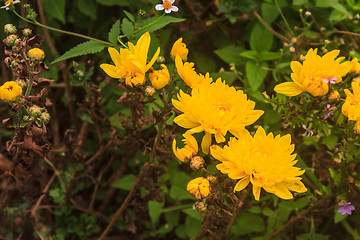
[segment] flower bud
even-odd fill
[[[208,175],[210,176],[207,176],[207,180],[211,183],[213,184],[217,182],[217,177],[212,175]]]
[[[175,59],[176,55],[179,55],[180,57],[183,61],[186,60],[188,53],[188,49],[186,48],[186,44],[182,42],[182,38],[179,38],[174,44],[171,50],[170,54],[172,59]]]
[[[195,156],[191,159],[190,164],[190,168],[195,171],[195,170],[199,170],[200,169],[203,167],[205,162],[203,158],[199,156]]]
[[[15,26],[11,24],[7,24],[5,25],[4,26],[4,33],[8,35],[12,34],[16,34],[17,30]]]
[[[149,78],[153,87],[158,90],[164,87],[168,84],[170,79],[170,75],[166,65],[162,64],[161,63],[161,68],[163,68],[159,70],[155,70],[151,69],[149,74]]]
[[[13,35],[9,35],[5,40],[5,45],[9,46],[13,46],[15,42],[18,38],[17,35],[11,34]]]
[[[153,96],[156,92],[155,88],[151,86],[147,86],[145,89],[145,95],[148,96]]]
[[[333,91],[329,94],[328,99],[329,101],[334,102],[340,100],[340,95],[338,91],[335,90]]]
[[[41,115],[42,111],[42,110],[39,106],[35,105],[32,105],[34,106],[28,108],[27,110],[29,115],[33,117],[39,117]]]
[[[196,202],[194,206],[197,211],[201,213],[202,213],[206,212],[207,208],[207,204],[205,202],[201,201],[202,202]]]
[[[47,112],[42,112],[39,118],[40,120],[41,121],[46,124],[49,122],[50,118],[51,118],[49,113]]]
[[[165,62],[165,58],[162,56],[158,56],[156,62],[159,64],[163,64]]]
[[[187,191],[193,196],[198,199],[201,199],[207,197],[210,193],[211,190],[210,183],[208,180],[202,177],[198,177],[188,182],[187,187]]]
[[[26,28],[22,30],[23,35],[26,37],[30,36],[32,34],[32,30],[30,28]]]
[[[31,61],[36,62],[41,61],[45,58],[45,54],[43,50],[38,48],[32,48],[34,49],[30,49],[27,54]]]

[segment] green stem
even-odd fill
[[[164,14],[154,21],[155,22],[149,23],[149,24],[134,31],[128,34],[123,35],[119,36],[119,39],[132,35],[140,31],[149,27],[157,22],[165,16],[165,12]]]
[[[30,20],[25,18],[20,15],[14,10],[13,9],[14,14],[24,21],[25,21],[34,25],[36,25],[47,29],[61,33],[78,37],[86,39],[95,41],[106,44],[112,46],[114,46],[115,45],[109,42],[98,39],[81,34],[72,32],[59,29],[48,26],[40,23],[35,20]]]
[[[34,70],[33,67],[28,64],[28,60],[25,52],[24,51],[23,55],[25,63],[30,73],[28,76],[29,80],[29,83],[25,93],[25,97],[28,97],[30,95],[33,83],[33,75],[32,75]]]
[[[346,220],[344,220],[341,222],[343,226],[346,230],[347,231],[353,236],[355,240],[359,240],[360,238],[360,237],[356,230],[354,230]]]

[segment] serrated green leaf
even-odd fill
[[[108,37],[109,41],[114,44],[118,43],[117,42],[118,37],[120,34],[120,19],[116,21],[112,26],[109,32]]]
[[[255,91],[260,87],[264,80],[266,76],[267,72],[264,68],[268,67],[266,66],[268,65],[264,62],[257,63],[257,62],[252,61],[248,61],[246,64],[246,76],[249,84],[252,90]]]
[[[121,189],[130,191],[132,189],[134,182],[136,178],[136,176],[132,174],[129,174],[116,181],[112,184],[113,187]]]
[[[129,12],[125,10],[122,11],[125,13],[125,14],[129,19],[130,20],[133,22],[135,22],[135,17]]]
[[[154,223],[155,224],[158,219],[159,218],[161,214],[161,210],[163,209],[164,203],[165,202],[149,201],[148,204],[149,215],[151,219],[152,223]]]
[[[122,31],[124,35],[129,35],[134,31],[134,27],[133,23],[126,18],[125,17],[122,21],[121,27],[121,31]]]
[[[86,42],[85,42],[78,45],[64,53],[63,55],[51,62],[51,64],[53,64],[60,61],[79,56],[83,55],[90,54],[98,52],[102,50],[109,45],[107,44],[91,40]]]
[[[175,23],[184,21],[186,19],[180,18],[176,18],[171,16],[167,16],[161,17],[153,17],[143,20],[140,27],[144,27],[145,28],[141,30],[136,33],[137,36],[139,36],[145,33],[146,32],[153,32],[161,28],[162,28],[171,23]]]
[[[61,21],[63,25],[64,23],[65,25],[65,0],[43,0],[42,3],[45,11],[48,15],[53,17]]]

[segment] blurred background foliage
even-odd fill
[[[315,120],[326,106],[326,99],[315,100],[307,95],[290,100],[281,95],[275,96],[273,89],[276,84],[290,80],[290,61],[298,59],[311,48],[318,48],[320,55],[337,48],[348,59],[359,56],[359,1],[351,0],[216,0],[205,1],[175,0],[180,12],[169,15],[184,20],[151,29],[151,55],[159,45],[171,71],[175,66],[168,56],[173,43],[181,36],[189,49],[188,61],[194,62],[196,70],[202,73],[210,72],[214,80],[220,77],[228,84],[245,91],[265,113],[257,123],[275,134],[291,133],[299,161],[298,166],[306,170],[304,182],[309,189],[308,194],[301,194],[293,200],[285,201],[269,194],[263,195],[258,203],[243,193],[232,194],[228,185],[223,186],[231,195],[212,200],[222,209],[212,208],[209,203],[207,213],[201,214],[193,208],[195,200],[186,190],[187,182],[200,174],[181,164],[171,153],[171,142],[175,131],[182,131],[171,124],[175,113],[169,115],[167,131],[170,140],[163,142],[163,155],[159,155],[149,167],[144,181],[106,239],[280,239],[359,239],[360,219],[358,215],[360,208],[358,166],[360,151],[358,137],[349,129],[335,130],[329,135],[334,125],[331,121]],[[0,27],[10,22],[21,29],[27,26],[46,38],[42,47],[47,55],[45,62],[51,69],[42,76],[55,80],[50,96],[53,102],[50,125],[56,176],[43,202],[36,224],[29,218],[29,213],[39,197],[29,192],[12,201],[2,210],[0,231],[4,239],[52,239],[96,239],[104,230],[111,218],[133,187],[141,168],[150,159],[149,143],[156,133],[154,121],[136,122],[137,114],[155,118],[155,105],[150,103],[138,114],[130,101],[141,102],[132,95],[135,91],[116,87],[118,82],[109,78],[98,66],[110,60],[105,50],[51,64],[56,58],[86,40],[26,24],[9,11],[1,10]],[[27,1],[39,15],[38,21],[49,26],[90,36],[106,41],[117,42],[108,32],[115,26],[123,34],[128,34],[152,17],[162,15],[154,9],[159,0],[39,0]],[[352,217],[337,213],[337,202],[345,199],[351,200],[357,209]],[[132,144],[106,145],[114,140],[112,128]],[[47,184],[54,169],[45,164],[41,189]],[[7,129],[0,129],[1,142],[3,146],[11,134]],[[76,150],[82,128],[86,133],[80,152]],[[2,83],[10,78],[10,74],[2,64]],[[304,136],[304,125],[314,129],[313,136]],[[206,170],[218,175],[214,164],[208,163]],[[333,160],[340,155],[348,161],[339,164]],[[352,136],[353,142],[342,142],[344,134]],[[139,34],[129,35],[128,40],[134,42],[139,38]],[[333,119],[339,122],[341,105]],[[126,93],[130,102],[119,101]],[[236,205],[238,197],[242,200],[242,206]],[[7,111],[2,108],[2,119]],[[182,83],[177,82],[177,87],[182,88]],[[6,36],[1,32],[0,36],[3,40]],[[123,122],[128,118],[128,126]]]

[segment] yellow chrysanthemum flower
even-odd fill
[[[306,58],[302,65],[299,61],[291,61],[291,68],[293,72],[291,75],[293,82],[282,83],[275,86],[274,91],[289,96],[295,96],[305,91],[314,96],[323,96],[329,91],[329,83],[337,83],[342,81],[342,77],[348,73],[351,67],[351,63],[348,61],[340,63],[345,57],[340,57],[334,60],[340,52],[339,50],[334,50],[321,57],[317,54],[317,50],[310,49],[307,53]]]
[[[230,179],[239,179],[234,188],[234,192],[243,190],[251,181],[252,184],[253,194],[256,200],[259,200],[261,188],[270,193],[273,193],[283,199],[291,199],[293,196],[290,191],[300,192],[300,193],[308,191],[299,177],[305,171],[293,166],[298,161],[295,160],[296,154],[292,154],[294,147],[291,143],[291,138],[289,134],[282,137],[278,135],[274,138],[272,133],[267,135],[262,127],[259,127],[253,138],[249,133],[244,134],[240,139],[231,138],[227,145],[223,148],[213,145],[211,151],[212,156],[222,162],[216,166],[222,173],[227,174]]]
[[[194,156],[198,153],[198,144],[196,140],[190,133],[186,132],[187,133],[183,134],[184,139],[182,141],[184,142],[185,146],[182,148],[177,148],[176,145],[176,139],[173,140],[173,144],[172,146],[174,154],[181,162],[187,162]]]
[[[153,70],[151,69],[149,73],[149,78],[153,87],[158,90],[164,87],[168,84],[170,79],[170,75],[167,67],[163,64],[161,64],[161,69],[159,70]]]
[[[240,136],[241,132],[246,131],[245,127],[255,122],[264,112],[260,110],[254,110],[255,102],[247,99],[247,95],[241,91],[227,85],[220,78],[214,83],[206,83],[202,84],[197,88],[192,89],[191,95],[185,94],[182,90],[178,95],[178,100],[172,99],[173,106],[183,113],[175,118],[174,122],[183,128],[187,128],[189,133],[205,132],[201,145],[203,152],[208,154],[212,139],[212,134],[214,134],[217,144],[225,141],[224,136],[229,132],[236,136]]]
[[[351,68],[349,72],[352,73],[358,74],[360,71],[360,64],[357,58],[355,56],[355,58],[351,60]]]
[[[205,76],[201,74],[196,73],[196,72],[193,67],[195,63],[189,62],[187,62],[183,63],[180,56],[178,54],[175,58],[175,62],[178,74],[184,80],[185,84],[191,88],[195,88],[199,86],[200,84],[205,83],[211,83],[212,79],[209,75],[207,72]]]
[[[198,177],[188,182],[187,186],[187,190],[190,194],[198,199],[201,199],[207,197],[210,193],[211,189],[210,182],[206,179],[202,177]]]
[[[182,38],[179,38],[174,44],[170,53],[172,59],[175,59],[176,55],[179,55],[182,60],[186,60],[188,53],[188,49],[186,48],[186,44],[182,42]]]
[[[22,93],[22,88],[14,81],[7,81],[9,82],[5,82],[0,88],[0,99],[5,102],[11,102],[17,99]]]
[[[111,58],[115,65],[107,64],[101,64],[100,66],[111,78],[125,79],[125,83],[130,87],[142,85],[145,83],[145,74],[155,62],[160,52],[160,48],[159,47],[149,63],[147,63],[147,57],[150,44],[150,35],[147,31],[146,33],[142,35],[135,46],[130,42],[128,43],[129,49],[120,49],[120,53],[114,48],[109,47],[108,50]]]
[[[352,93],[347,89],[344,90],[347,96],[345,102],[342,107],[342,111],[343,115],[354,121],[360,120],[360,87],[359,83],[355,82],[352,82],[352,85],[353,93]]]

